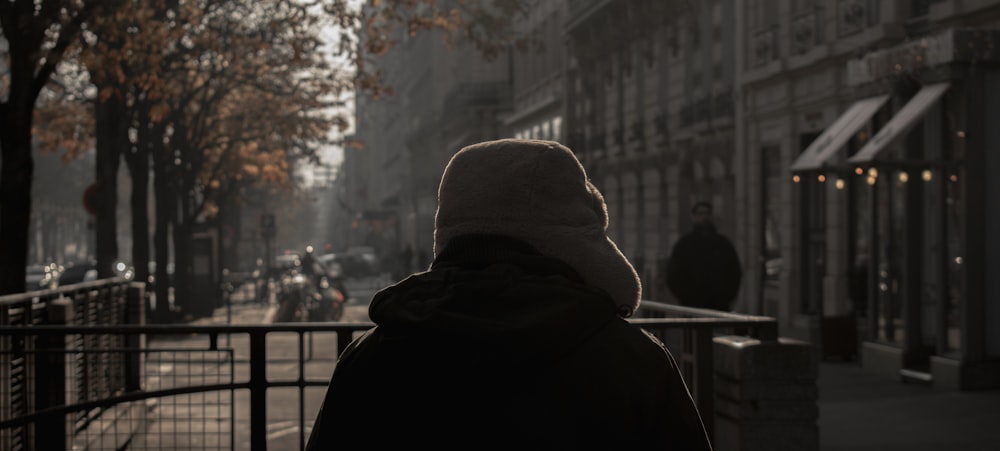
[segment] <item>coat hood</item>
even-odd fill
[[[514,239],[496,236],[488,237],[468,235],[457,237],[440,253],[429,271],[413,275],[376,293],[370,306],[369,315],[387,337],[396,334],[438,336],[448,341],[462,341],[464,346],[475,345],[482,351],[506,352],[508,359],[551,359],[556,354],[569,352],[598,331],[610,321],[618,319],[614,304],[603,290],[585,284],[568,264],[542,255],[529,245]]]

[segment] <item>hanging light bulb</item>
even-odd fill
[[[825,182],[826,178],[827,177],[823,174],[819,174],[817,178],[817,180],[821,183]]]
[[[855,174],[858,175],[862,175],[864,171],[863,172],[863,168],[859,167],[856,167],[855,170]]]
[[[873,168],[869,168],[868,173],[869,177],[877,177],[878,175],[878,171],[876,168],[872,167]]]
[[[901,171],[898,175],[898,179],[900,183],[904,183],[904,184],[908,182],[908,173],[905,171]]]
[[[845,182],[843,179],[839,178],[838,177],[835,182],[836,189],[841,190],[843,190],[845,186]]]
[[[928,169],[922,170],[921,177],[924,182],[929,182],[932,180],[933,176],[932,171]]]
[[[794,183],[799,183],[800,181],[800,176],[796,174],[795,176],[794,174],[792,179]]]

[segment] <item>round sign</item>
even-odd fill
[[[97,215],[98,190],[97,183],[95,182],[88,186],[85,190],[83,194],[83,201],[84,207],[87,212],[92,215]]]

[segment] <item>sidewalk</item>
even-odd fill
[[[820,451],[934,451],[951,450],[974,451],[1000,451],[1000,391],[956,392],[937,390],[930,386],[913,385],[887,379],[867,373],[854,362],[820,363],[819,388],[819,415]]]

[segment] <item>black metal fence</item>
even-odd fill
[[[14,340],[58,341],[73,337],[152,337],[147,348],[105,348],[88,350],[83,354],[104,360],[124,359],[128,356],[138,357],[140,386],[133,390],[122,390],[101,399],[81,400],[72,389],[64,393],[67,400],[64,404],[4,416],[0,423],[2,449],[252,449],[288,449],[290,442],[302,448],[339,352],[360,332],[373,326],[369,323],[303,323],[274,325],[227,325],[186,326],[168,325],[58,326],[0,329],[0,338]],[[54,390],[68,385],[62,380],[38,378],[36,388]],[[60,353],[45,351],[45,355],[70,361],[81,351],[69,348]],[[73,419],[94,412],[105,412],[100,420],[93,420],[84,428]],[[68,431],[60,444],[48,434],[53,428]],[[107,371],[107,377],[116,379],[115,371]],[[28,360],[42,358],[37,351]]]
[[[80,287],[58,294],[31,295],[12,303],[10,297],[0,298],[0,318],[7,327],[0,328],[0,449],[91,449],[302,449],[339,353],[359,333],[373,326],[369,323],[313,323],[241,325],[141,325],[141,291],[120,282]],[[710,433],[713,426],[713,337],[722,334],[750,335],[766,342],[778,339],[777,320],[646,302],[632,321],[666,342],[680,365]],[[60,311],[76,320],[60,325]]]
[[[35,417],[35,422],[0,428],[0,449],[58,449],[65,446],[69,435],[92,428],[106,416],[103,408],[74,410],[64,418],[37,413],[66,405],[83,405],[138,388],[138,367],[133,354],[98,352],[105,349],[140,348],[140,343],[133,341],[137,338],[111,334],[91,335],[45,335],[6,333],[17,330],[29,331],[41,327],[69,324],[90,325],[142,323],[141,288],[123,279],[107,279],[50,290],[38,291],[15,295],[0,296],[0,344],[0,421],[6,422],[18,418]]]

